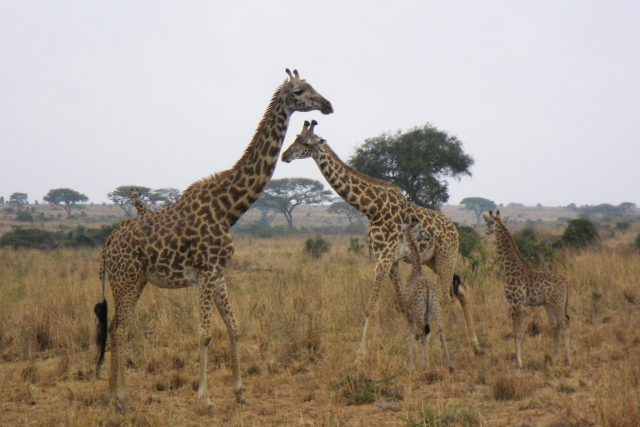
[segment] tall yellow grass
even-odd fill
[[[370,331],[368,358],[361,371],[352,366],[364,319],[364,310],[375,267],[365,254],[350,253],[348,238],[333,238],[331,251],[318,261],[305,254],[303,239],[240,239],[236,241],[236,254],[227,274],[232,304],[241,328],[241,362],[250,406],[238,407],[233,402],[226,333],[222,321],[216,316],[214,340],[210,353],[209,383],[215,408],[209,413],[196,400],[198,339],[197,289],[164,290],[148,285],[138,305],[131,330],[127,376],[133,409],[125,414],[114,413],[107,400],[107,379],[92,380],[95,359],[93,306],[101,297],[98,278],[99,250],[49,252],[0,250],[0,424],[13,425],[273,425],[548,425],[559,420],[571,425],[640,426],[640,254],[613,247],[566,255],[556,269],[569,279],[573,367],[548,364],[551,341],[543,309],[532,309],[523,350],[525,369],[516,371],[512,335],[500,278],[491,257],[475,271],[461,271],[470,289],[473,311],[484,353],[476,358],[467,342],[461,309],[453,303],[444,306],[446,327],[457,373],[448,376],[437,344],[429,373],[416,371],[407,365],[407,325],[396,309],[390,284],[383,289],[378,315]]]

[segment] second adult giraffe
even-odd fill
[[[223,272],[234,250],[229,230],[257,199],[271,178],[293,112],[319,110],[326,115],[333,112],[331,103],[323,97],[295,71],[291,74],[287,69],[289,77],[276,91],[245,153],[232,168],[192,184],[175,204],[161,211],[148,213],[123,222],[108,239],[102,254],[101,276],[103,289],[103,301],[94,307],[99,320],[100,354],[96,371],[97,375],[103,359],[107,336],[106,301],[104,297],[105,281],[110,283],[115,305],[115,314],[109,330],[112,336],[111,352],[110,392],[120,409],[125,405],[127,396],[124,377],[126,331],[134,312],[135,305],[148,281],[162,288],[178,288],[199,285],[200,341],[200,379],[198,395],[206,404],[210,405],[207,388],[207,354],[212,335],[212,317],[214,303],[224,320],[230,340],[234,391],[239,402],[244,402],[244,390],[240,373],[238,349],[238,329],[227,295],[227,290]]]
[[[451,289],[463,308],[470,340],[476,352],[480,351],[469,307],[464,285],[452,287],[459,242],[458,234],[454,224],[440,212],[423,208],[407,200],[400,189],[383,181],[370,177],[346,165],[328,145],[324,139],[314,134],[315,119],[311,124],[306,121],[302,130],[290,147],[286,149],[282,156],[283,161],[288,162],[297,159],[312,157],[331,186],[346,202],[367,216],[370,222],[368,236],[376,261],[375,280],[372,292],[367,303],[366,316],[362,337],[358,351],[358,358],[360,362],[366,353],[366,344],[368,327],[377,302],[382,283],[389,278],[393,281],[398,298],[401,298],[401,287],[397,254],[398,245],[401,241],[404,226],[416,221],[433,239],[433,245],[423,241],[419,242],[421,262],[426,264],[438,275],[442,291],[446,296]],[[404,262],[411,262],[406,257]]]

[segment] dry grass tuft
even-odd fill
[[[494,380],[491,386],[493,398],[500,401],[511,400],[519,400],[529,395],[530,391],[529,385],[523,378],[518,375],[510,374],[499,374]]]

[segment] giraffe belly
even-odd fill
[[[147,274],[147,280],[160,288],[165,288],[174,289],[188,287],[197,285],[198,277],[198,270],[192,267],[185,267],[181,272],[173,271],[161,271],[157,269],[151,268]]]

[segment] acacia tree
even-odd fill
[[[271,181],[258,200],[262,200],[261,205],[267,206],[271,209],[279,213],[283,214],[290,229],[293,228],[293,224],[292,213],[296,207],[306,204],[314,204],[332,200],[331,191],[325,190],[322,183],[315,180],[304,178],[284,178]]]
[[[327,210],[330,213],[346,216],[350,224],[352,224],[354,219],[359,219],[362,217],[362,213],[344,201],[340,200],[335,202],[331,204]]]
[[[107,194],[107,197],[114,203],[124,210],[126,214],[130,217],[134,216],[132,210],[131,212],[130,196],[133,191],[135,191],[139,193],[141,199],[149,203],[149,196],[151,189],[147,187],[139,186],[134,186],[130,185],[128,186],[119,186],[113,191]]]
[[[173,188],[163,188],[150,191],[148,197],[149,201],[153,204],[158,204],[165,208],[171,206],[180,199],[181,195],[180,190]]]
[[[476,226],[479,227],[480,225],[480,219],[483,213],[491,210],[495,210],[497,206],[492,200],[487,199],[480,197],[469,197],[461,200],[460,204],[464,206],[465,209],[474,212],[477,218]]]
[[[15,206],[17,210],[19,210],[25,207],[28,203],[28,197],[27,193],[24,193],[16,192],[11,194],[9,200],[9,204],[11,204]]]
[[[401,188],[409,199],[419,205],[430,208],[438,208],[449,199],[448,185],[445,179],[449,177],[459,178],[462,174],[471,176],[470,168],[474,160],[463,151],[461,141],[427,123],[422,127],[417,127],[403,133],[385,134],[366,140],[349,160],[349,164],[356,169],[368,175],[388,182]]]
[[[88,197],[85,195],[69,188],[58,188],[56,189],[52,189],[44,196],[43,200],[53,205],[64,208],[68,216],[70,216],[72,206],[80,202],[84,202],[88,201]]]

